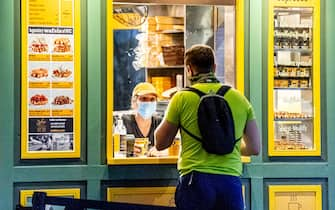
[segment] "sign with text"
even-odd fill
[[[27,159],[58,158],[80,158],[80,36],[80,7],[79,0],[21,0],[21,19],[22,17],[21,33],[22,64],[21,75],[21,159]]]

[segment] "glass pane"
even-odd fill
[[[186,6],[186,35],[185,40],[186,44],[186,48],[188,48],[195,44],[205,44],[211,46],[215,50],[216,62],[216,77],[222,82],[235,87],[236,82],[235,61],[235,6]]]
[[[216,76],[221,82],[229,85],[235,87],[236,83],[235,58],[235,27],[235,6],[218,6],[217,9],[217,22],[215,30],[215,50],[217,67],[216,68]]]
[[[213,6],[186,6],[186,48],[190,48],[192,45],[197,44],[205,44],[210,46],[214,49],[214,24],[213,20],[214,8]]]
[[[172,93],[183,87],[188,85],[184,70],[184,50],[195,44],[207,44],[215,50],[217,67],[216,75],[220,81],[233,86],[236,84],[235,55],[235,6],[193,5],[180,5],[136,4],[113,3],[113,58],[108,58],[113,60],[113,119],[114,127],[113,134],[114,158],[132,157],[127,155],[127,145],[125,140],[129,134],[138,142],[147,139],[139,136],[137,128],[135,134],[124,130],[121,121],[123,116],[135,114],[132,104],[132,91],[139,82],[151,82],[158,92],[156,115],[162,117]],[[175,157],[178,153],[179,145],[178,141],[167,151],[163,151],[162,156],[171,155]],[[149,148],[153,146],[152,142],[149,138]]]

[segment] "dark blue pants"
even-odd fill
[[[242,186],[240,178],[235,176],[223,175],[212,174],[197,172],[194,171],[180,178],[176,189],[175,198],[177,209],[184,210],[244,210],[244,205],[242,191]]]

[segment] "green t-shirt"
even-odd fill
[[[178,162],[178,170],[181,175],[186,175],[192,171],[196,171],[214,174],[223,174],[236,176],[240,176],[242,173],[242,165],[240,151],[240,141],[237,142],[232,153],[225,155],[217,155],[208,153],[203,149],[201,144],[198,140],[194,139],[182,130],[181,131],[181,151]],[[198,95],[190,91],[178,91],[172,98],[168,106],[164,119],[173,124],[178,126],[181,124],[189,131],[197,136],[201,136],[197,123],[197,109],[200,101]],[[238,138],[242,136],[246,124],[248,120],[255,119],[254,111],[249,101],[239,92],[232,88],[223,96],[227,101],[231,109],[234,121],[235,129],[235,136]],[[223,85],[219,83],[198,83],[192,86],[206,93],[215,92]]]

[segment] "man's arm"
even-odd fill
[[[246,125],[244,132],[243,140],[244,140],[241,145],[241,154],[247,156],[254,155],[258,155],[260,151],[260,137],[259,130],[257,126],[256,120],[249,120]]]
[[[162,121],[162,122],[155,131],[155,135],[154,133],[155,139],[155,146],[158,151],[163,150],[169,147],[172,143],[176,135],[179,127],[165,120]]]

